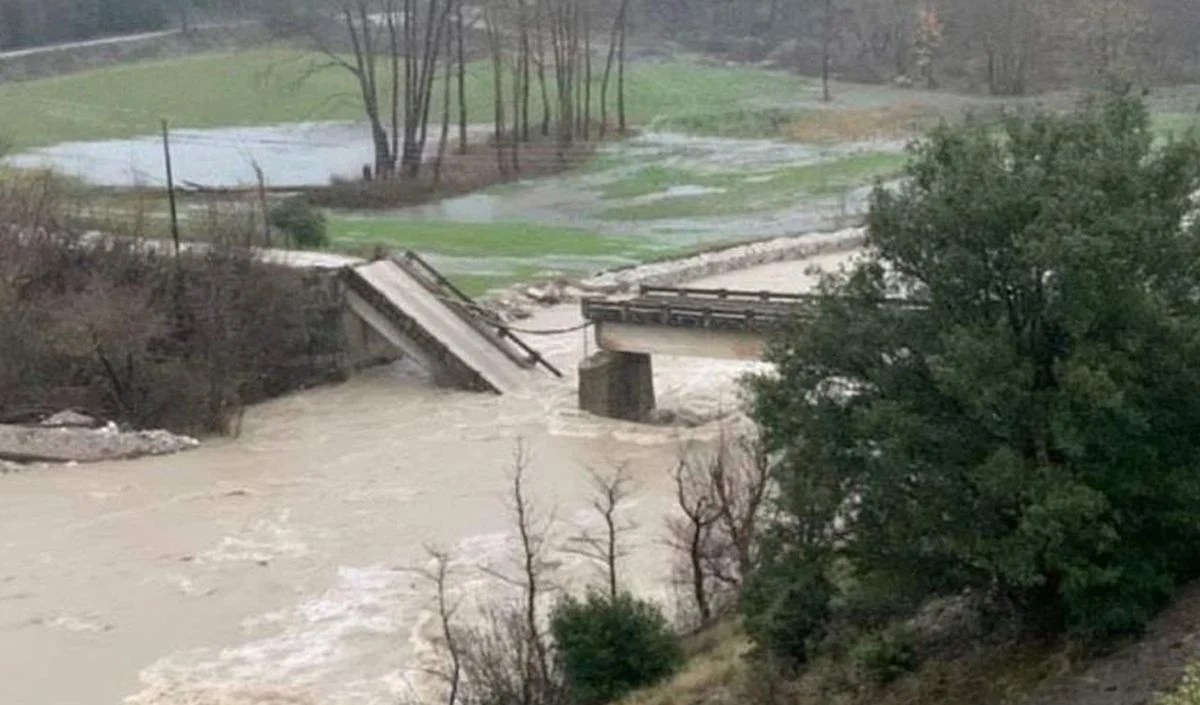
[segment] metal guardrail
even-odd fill
[[[595,323],[614,323],[722,330],[763,330],[777,327],[793,317],[804,313],[807,307],[797,300],[787,304],[776,302],[764,304],[744,301],[712,299],[708,300],[690,300],[679,297],[644,297],[625,301],[616,301],[605,299],[585,299],[582,304],[584,318]]]
[[[764,290],[754,291],[750,290],[712,289],[656,286],[643,286],[639,287],[639,294],[644,297],[673,297],[692,300],[729,301],[800,304],[817,302],[822,298],[820,295],[799,293],[783,293]]]

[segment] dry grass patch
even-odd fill
[[[917,134],[934,122],[939,117],[937,113],[927,106],[912,104],[897,104],[880,107],[852,109],[837,107],[809,110],[797,114],[781,128],[781,136],[786,139],[818,143],[836,143],[885,138],[895,139],[909,137]]]
[[[733,702],[745,667],[744,656],[750,648],[750,643],[737,624],[725,623],[686,638],[683,646],[689,661],[671,681],[634,694],[620,701],[620,705],[676,705]]]

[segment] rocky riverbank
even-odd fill
[[[65,412],[50,417],[35,425],[0,425],[0,472],[11,472],[23,469],[23,464],[32,463],[58,464],[65,463],[85,463],[159,455],[171,454],[198,447],[199,441],[191,437],[174,434],[163,430],[134,431],[122,429],[112,422],[101,424],[89,417],[71,412]]]

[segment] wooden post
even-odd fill
[[[169,128],[167,119],[162,119],[162,131],[167,184],[170,212],[170,223],[175,255],[179,256],[181,248],[176,199],[174,185],[173,173],[169,139]]]

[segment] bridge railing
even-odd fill
[[[627,301],[616,301],[604,299],[586,299],[582,302],[583,318],[596,323],[623,323],[639,325],[654,325],[674,327],[734,330],[757,330],[776,327],[795,315],[802,315],[805,309],[796,305],[784,306],[740,305],[736,302],[714,305],[713,301],[690,301],[675,299],[641,298]]]
[[[502,324],[478,315],[479,306],[476,302],[415,252],[405,251],[402,259],[393,258],[399,265],[413,271],[418,280],[428,282],[427,286],[446,303],[454,306],[468,323],[489,337],[494,337],[493,341],[500,349],[518,362],[530,365],[540,365],[559,378],[563,377],[563,373],[508,328]],[[523,352],[523,359],[503,344],[507,341]]]
[[[767,303],[775,302],[792,304],[813,303],[821,300],[821,295],[804,293],[784,293],[765,290],[744,290],[720,288],[697,288],[654,286],[642,285],[639,289],[639,295],[646,297],[672,297],[702,300],[758,302]]]

